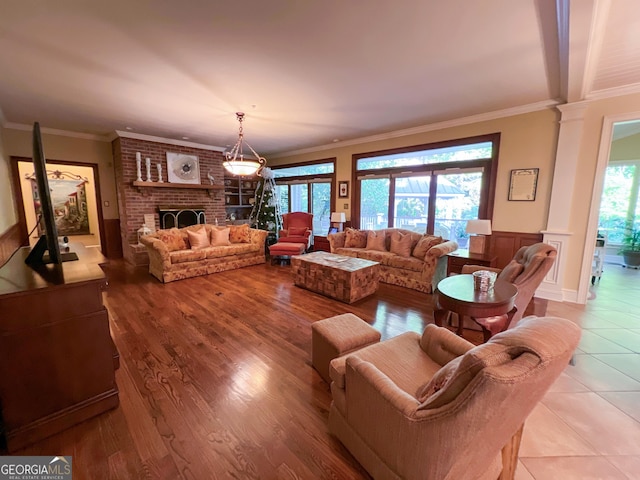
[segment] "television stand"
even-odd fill
[[[0,401],[2,408],[0,421],[7,450],[12,452],[115,407],[119,404],[115,373],[119,358],[110,334],[108,313],[103,304],[103,291],[106,285],[106,276],[98,264],[105,261],[100,253],[92,252],[80,245],[73,245],[78,260],[55,265],[42,265],[34,269],[24,262],[30,250],[27,246],[17,252],[0,270]]]

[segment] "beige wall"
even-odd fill
[[[504,118],[395,138],[332,149],[314,153],[269,159],[269,164],[274,166],[290,163],[333,157],[337,158],[336,180],[351,180],[352,158],[353,154],[421,144],[499,132],[501,136],[497,184],[493,220],[494,230],[534,233],[544,229],[546,225],[554,166],[558,126],[558,114],[553,108],[541,111]],[[511,202],[507,201],[510,174],[510,170],[518,168],[540,168],[536,200],[532,202]],[[337,210],[342,211],[343,203],[350,203],[346,218],[350,218],[352,199],[337,199]]]
[[[98,164],[103,215],[104,219],[118,219],[118,214],[116,188],[111,147],[111,143],[107,142],[42,133],[44,153],[47,160],[58,160],[82,163]],[[3,129],[4,152],[7,157],[11,156],[32,157],[32,135],[31,131],[11,129]],[[105,206],[104,202],[108,202],[109,206]]]
[[[0,130],[0,236],[4,233],[17,222],[16,207],[13,192],[13,188],[11,180],[11,172],[9,159],[9,155],[4,147],[2,135]]]

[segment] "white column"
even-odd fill
[[[538,297],[559,301],[564,301],[563,287],[565,274],[567,267],[567,253],[569,241],[572,233],[569,229],[572,205],[575,188],[575,174],[578,168],[579,152],[583,134],[584,120],[587,105],[583,103],[559,105],[561,116],[553,179],[551,198],[546,229],[541,232],[544,236],[543,241],[555,247],[558,252],[554,265],[541,284],[536,293]]]

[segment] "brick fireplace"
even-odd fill
[[[216,184],[222,185],[224,178],[222,163],[224,158],[222,152],[183,146],[175,145],[119,136],[112,142],[112,146],[118,195],[121,235],[124,257],[131,263],[138,265],[145,263],[146,251],[137,244],[137,230],[144,224],[144,214],[154,214],[156,229],[161,228],[159,208],[169,206],[174,210],[192,210],[195,206],[202,211],[207,223],[224,222],[225,216],[224,196],[221,191],[202,190],[193,188],[181,188],[180,183],[170,187],[159,188],[151,186],[133,186],[137,177],[136,152],[141,152],[143,176],[146,179],[145,159],[150,157],[152,166],[152,179],[156,182],[158,177],[156,164],[162,164],[163,180],[167,184],[167,152],[194,155],[198,157],[201,184],[209,186],[208,174],[213,175]]]

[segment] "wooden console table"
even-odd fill
[[[102,293],[107,284],[106,276],[98,264],[106,260],[98,251],[73,244],[72,249],[78,254],[79,260],[58,265],[46,265],[34,270],[23,262],[30,248],[22,248],[0,270],[0,401],[2,408],[0,420],[8,451],[14,451],[117,406],[119,402],[114,370],[118,365],[118,355],[110,335],[108,313],[103,304]]]

